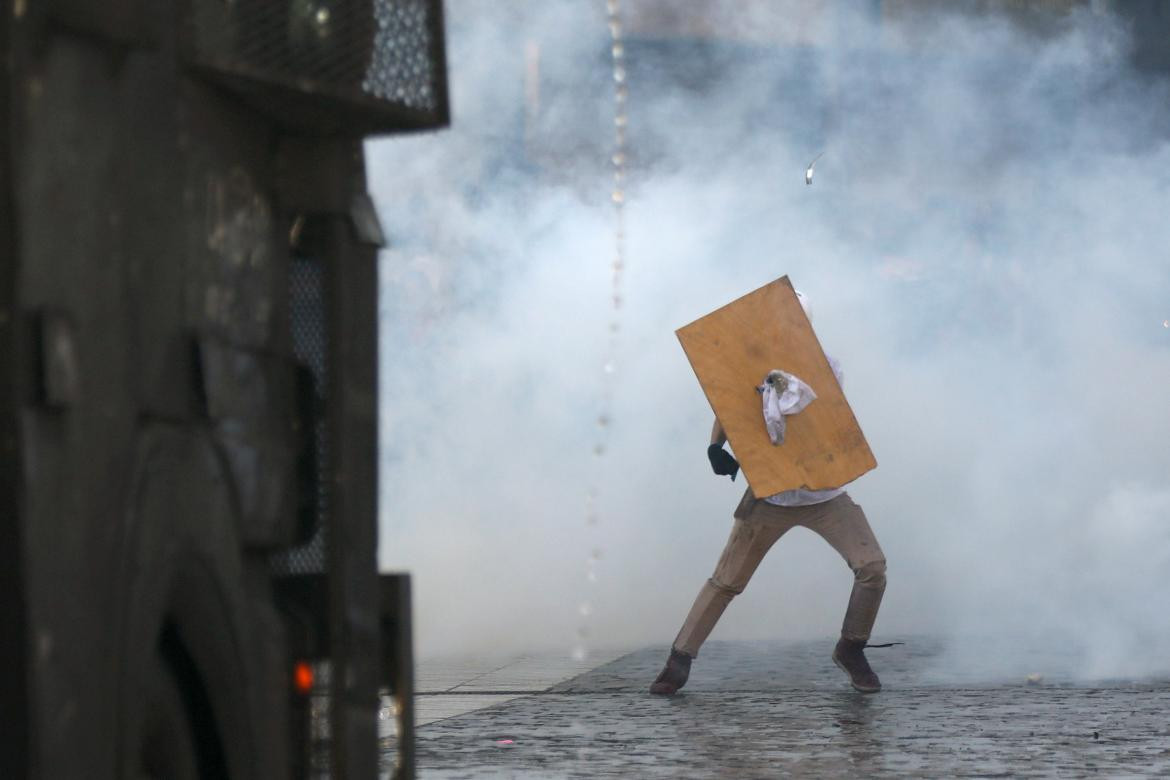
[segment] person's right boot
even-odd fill
[[[842,637],[837,644],[832,654],[832,658],[836,665],[849,675],[852,686],[857,690],[863,693],[875,693],[881,690],[881,682],[870,666],[864,654],[866,640],[849,640]]]
[[[672,647],[669,657],[662,671],[650,687],[650,693],[658,695],[672,695],[685,685],[688,678],[692,659],[691,656]]]

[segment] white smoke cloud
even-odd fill
[[[1018,636],[1041,650],[1055,640],[1076,659],[1066,673],[1099,677],[1169,671],[1170,625],[1157,615],[1170,543],[1170,408],[1163,399],[1170,374],[1170,222],[1170,154],[1165,85],[1130,70],[1124,28],[1112,17],[1082,8],[1042,35],[999,17],[891,18],[832,10],[805,24],[809,40],[789,44],[628,40],[631,183],[627,199],[628,253],[612,422],[604,456],[594,457],[606,345],[613,239],[608,176],[611,107],[605,10],[567,2],[532,3],[503,14],[494,3],[447,2],[453,126],[442,132],[370,143],[370,181],[393,246],[382,259],[382,564],[415,573],[418,640],[423,653],[572,646],[586,601],[591,645],[669,642],[721,549],[743,484],[712,476],[704,455],[711,414],[673,334],[674,329],[785,272],[813,299],[821,342],[845,364],[845,389],[880,465],[849,488],[865,508],[890,561],[890,583],[877,634],[950,636],[960,662],[975,637]],[[715,638],[828,636],[838,629],[850,585],[849,573],[827,544],[798,528],[778,545],[717,628]],[[767,29],[785,20],[757,4],[750,27],[717,14],[739,4],[707,2],[713,29]],[[600,524],[585,525],[585,489],[599,484]],[[537,53],[540,105],[524,104]],[[600,550],[597,583],[585,582],[586,558]],[[823,149],[814,184],[804,185],[804,167]]]

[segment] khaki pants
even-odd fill
[[[845,493],[823,503],[800,507],[780,507],[754,498],[749,489],[736,511],[734,523],[729,539],[712,576],[702,588],[674,643],[674,648],[694,657],[733,597],[742,592],[766,553],[779,538],[794,526],[803,526],[819,534],[843,557],[856,576],[842,629],[842,637],[853,640],[868,640],[886,585],[886,564],[884,556],[861,508]]]

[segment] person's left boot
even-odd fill
[[[852,686],[857,690],[863,693],[875,693],[881,690],[881,682],[870,666],[864,654],[865,640],[849,640],[841,637],[832,654],[832,658],[836,665],[849,675]]]
[[[658,695],[672,695],[685,685],[688,678],[692,659],[690,655],[677,650],[672,647],[669,657],[662,671],[650,687],[650,693]]]

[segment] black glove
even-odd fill
[[[707,450],[708,457],[715,475],[730,475],[733,482],[739,470],[739,464],[733,456],[722,448],[720,444],[711,444]]]

